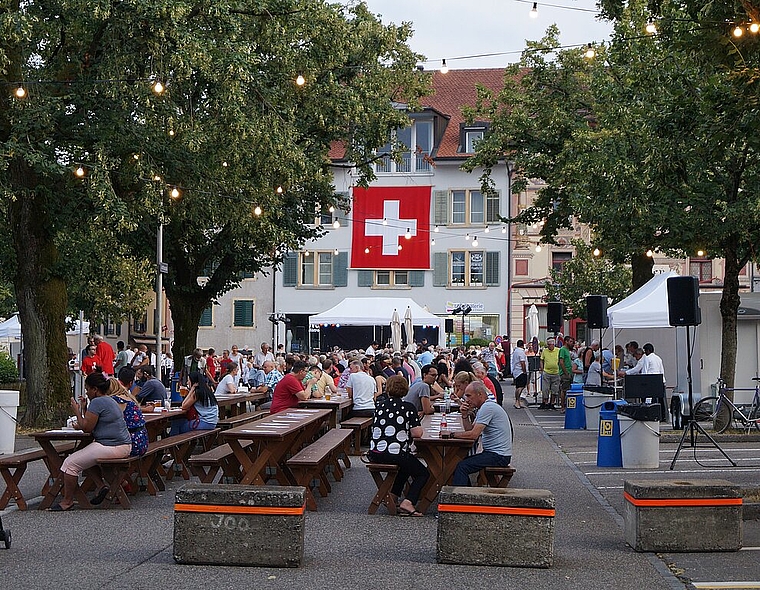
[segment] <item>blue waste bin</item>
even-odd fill
[[[604,402],[600,411],[599,429],[598,434],[597,467],[622,467],[622,456],[620,436],[620,426],[617,415],[617,407],[628,403],[624,400],[613,400]]]
[[[586,429],[585,411],[583,399],[583,388],[582,384],[572,384],[570,389],[566,395],[564,429]]]
[[[179,393],[179,386],[178,388],[180,372],[175,372],[172,378],[171,383],[170,392],[171,390],[171,398],[172,402],[181,402],[182,399]]]

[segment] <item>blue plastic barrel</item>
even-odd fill
[[[172,378],[171,383],[171,398],[172,402],[183,401],[179,393],[179,387],[178,387],[180,372],[175,372]]]
[[[600,411],[599,429],[598,434],[597,467],[622,467],[622,456],[620,436],[620,425],[617,416],[617,406],[626,404],[626,400],[613,400],[604,402]]]
[[[564,429],[586,429],[585,409],[583,399],[583,389],[582,384],[572,384],[570,389],[566,395]]]

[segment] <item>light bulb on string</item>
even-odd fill
[[[436,233],[440,232],[439,231],[439,226],[437,225],[436,224],[433,231]]]
[[[331,205],[328,210],[330,213],[334,213],[335,211],[335,207]]]
[[[538,18],[538,6],[537,8],[538,3],[534,2],[532,7],[529,13],[530,18],[534,18],[532,19]]]
[[[178,200],[181,196],[181,192],[180,191],[177,187],[173,187],[170,192],[169,194],[170,198],[174,200]]]
[[[466,241],[469,241],[470,239],[470,234],[468,233],[466,233],[465,238]]]
[[[339,229],[341,226],[340,221],[336,219],[332,224],[334,229]]]
[[[732,33],[734,37],[738,38],[742,36],[744,32],[743,28],[739,26],[737,26],[733,29]]]
[[[478,245],[478,241],[477,236],[474,236],[473,238],[472,245],[473,247],[477,247]]]
[[[403,248],[401,244],[399,244],[397,249],[399,250],[397,251],[401,251]]]
[[[484,233],[490,233],[490,229],[487,225],[484,230]]]
[[[382,225],[387,226],[388,224],[388,222],[386,218],[384,217],[382,221]]]
[[[75,169],[74,173],[77,178],[82,178],[84,177],[86,173],[85,169],[81,166],[80,166]]]
[[[334,251],[334,253],[336,256],[339,255],[339,251],[337,247]]]
[[[702,250],[698,250],[697,252],[697,256],[699,257],[703,257],[704,255],[704,251]]]
[[[501,233],[504,234],[508,233],[507,232],[507,228],[504,224],[501,229]]]
[[[303,75],[299,74],[296,79],[295,82],[297,86],[304,86],[306,81]]]
[[[260,206],[258,204],[254,209],[254,213],[256,216],[260,216],[262,214],[262,210]]]
[[[304,251],[304,257],[309,257],[310,254],[308,250]]]
[[[17,89],[15,91],[15,95],[18,99],[22,99],[26,97],[27,92],[23,86],[19,85]]]
[[[448,65],[447,67],[446,60],[444,59],[442,59],[442,64],[439,71],[440,71],[441,74],[447,74],[449,70]]]
[[[412,236],[410,229],[411,228],[407,228],[405,235],[405,239],[410,240]]]
[[[584,56],[587,59],[592,59],[596,56],[596,52],[591,43],[588,43],[587,46]]]
[[[595,248],[592,253],[593,255],[593,256],[597,257],[600,256],[601,252],[599,248]]]
[[[434,246],[435,244],[435,238],[432,238],[430,243]]]
[[[284,191],[283,187],[280,185],[281,186],[277,186],[276,191],[277,194],[282,194]]]
[[[165,89],[165,87],[161,81],[160,80],[156,80],[152,86],[152,89],[155,94],[159,95],[163,93]]]
[[[650,249],[646,251],[646,256],[651,258],[652,257],[654,256],[654,252]]]
[[[651,35],[653,35],[657,33],[657,29],[656,24],[654,21],[650,21],[646,24],[645,28],[645,32]]]
[[[749,31],[754,34],[757,34],[760,30],[760,24],[756,23],[757,22],[752,22],[749,26]]]
[[[542,249],[540,244],[537,244],[535,248],[535,252],[540,253]]]
[[[222,164],[222,166],[226,168],[227,166],[228,168],[228,163],[227,161],[223,161]]]
[[[370,252],[370,248],[368,247],[366,247],[364,251],[365,254],[369,254]]]
[[[171,138],[172,137],[176,134],[175,133],[173,129],[169,129],[168,134]]]

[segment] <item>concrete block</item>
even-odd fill
[[[482,565],[549,568],[553,561],[555,498],[549,490],[505,488],[477,488],[444,486],[440,492],[438,512],[437,562],[449,564]]]
[[[174,558],[178,563],[195,564],[283,567],[298,567],[303,560],[305,509],[305,488],[299,487],[186,484],[176,492],[175,501],[174,544]]]
[[[653,480],[624,481],[624,500],[625,541],[635,550],[645,552],[705,552],[738,551],[742,545],[742,499],[740,487],[724,480],[715,479],[705,480],[696,479],[675,481]]]

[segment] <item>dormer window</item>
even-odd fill
[[[477,123],[472,125],[462,125],[460,132],[460,140],[459,153],[465,153],[470,154],[474,153],[478,142],[482,140],[488,128],[488,123]]]

